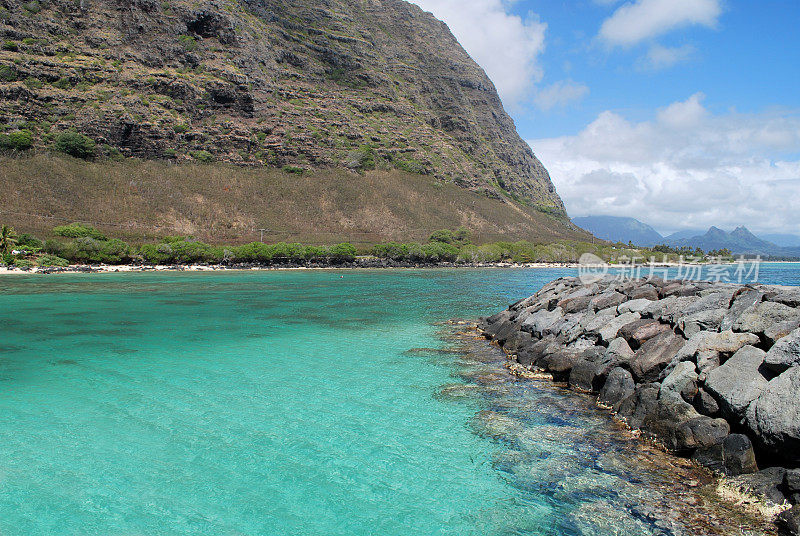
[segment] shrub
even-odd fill
[[[6,82],[10,82],[15,81],[17,77],[15,69],[13,67],[6,65],[0,65],[0,81]]]
[[[23,80],[25,86],[30,89],[40,89],[44,86],[44,82],[34,77],[29,76]]]
[[[343,164],[350,169],[357,170],[369,170],[375,168],[375,152],[371,145],[367,144],[348,152]]]
[[[70,238],[82,238],[86,237],[95,239],[96,240],[107,240],[106,236],[92,226],[76,222],[67,225],[54,227],[52,231],[54,235]]]
[[[401,261],[406,260],[409,252],[409,248],[407,244],[402,244],[394,242],[388,242],[390,243],[379,244],[373,247],[372,251],[372,255],[381,258],[385,258],[397,261]]]
[[[33,262],[29,260],[20,258],[16,258],[14,259],[13,260],[13,265],[18,268],[22,269],[26,269],[30,268],[34,266]]]
[[[432,233],[429,238],[429,241],[434,242],[439,242],[447,244],[464,244],[469,243],[469,232],[465,227],[460,227],[455,231],[451,231],[447,229],[439,230]]]
[[[175,124],[173,127],[173,131],[176,133],[181,134],[185,133],[189,131],[189,127],[187,124],[183,123],[181,124]]]
[[[206,164],[214,162],[215,158],[211,153],[205,150],[201,150],[197,151],[192,151],[189,153],[191,157],[201,163]]]
[[[197,46],[197,40],[193,36],[187,35],[179,35],[178,39],[181,44],[186,51],[189,52],[196,50]]]
[[[43,242],[32,235],[25,233],[21,233],[17,238],[17,245],[21,247],[25,247],[29,249],[39,249],[43,247]]]
[[[344,242],[330,247],[328,254],[332,262],[335,263],[351,262],[355,259],[357,252],[355,247],[350,243]]]
[[[300,167],[288,165],[287,165],[282,168],[283,172],[294,174],[300,174],[304,173],[304,169]]]
[[[222,248],[209,245],[198,241],[188,240],[178,240],[167,243],[151,244],[144,244],[140,249],[140,253],[146,261],[152,264],[181,264],[204,263],[217,263],[222,261],[224,257],[224,252]]]
[[[15,52],[18,51],[19,48],[17,43],[13,41],[9,40],[8,40],[3,43],[2,48],[3,50]]]
[[[30,149],[33,144],[33,136],[30,130],[23,129],[5,134],[0,134],[0,148],[9,150],[22,151]]]
[[[65,259],[55,255],[47,254],[42,256],[37,260],[37,264],[41,267],[64,267],[69,266],[69,261]]]
[[[54,147],[56,151],[78,158],[87,159],[91,157],[95,154],[96,144],[91,138],[74,131],[62,132],[56,136]]]

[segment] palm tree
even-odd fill
[[[5,255],[7,255],[17,243],[17,236],[13,229],[6,225],[2,225],[0,229],[0,252]]]

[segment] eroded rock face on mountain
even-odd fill
[[[7,129],[30,129],[37,147],[49,146],[55,134],[73,128],[95,139],[105,154],[176,160],[213,159],[244,165],[290,166],[300,168],[346,167],[351,169],[392,168],[429,175],[495,196],[510,196],[559,213],[564,209],[545,169],[521,137],[503,107],[491,81],[456,41],[444,23],[403,0],[210,0],[204,1],[98,0],[1,0],[0,5],[0,116]]]

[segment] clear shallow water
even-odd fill
[[[457,353],[430,350],[461,343],[443,341],[437,322],[492,313],[570,270],[489,270],[347,271],[9,276],[0,278],[0,534],[428,534],[667,534],[662,517],[642,510],[644,504],[671,494],[669,469],[636,458],[641,448],[600,432],[612,430],[606,415],[575,403],[576,396],[508,377],[494,356],[467,346]],[[617,452],[604,468],[597,458],[609,451]],[[772,274],[784,283],[796,272]]]

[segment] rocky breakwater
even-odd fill
[[[643,435],[660,443],[667,449],[725,475],[727,483],[744,495],[758,497],[780,513],[775,521],[791,534],[800,534],[800,288],[757,285],[739,285],[654,279],[621,281],[610,277],[588,284],[577,278],[561,278],[546,285],[539,292],[480,322],[484,336],[500,345],[508,354],[512,370],[546,373],[576,390],[597,395],[597,402]]]

